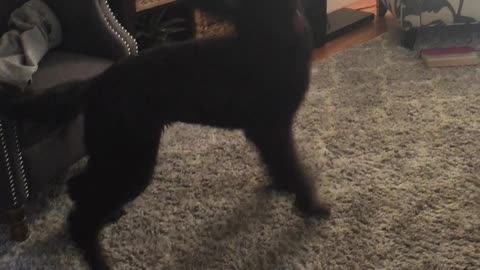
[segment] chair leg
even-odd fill
[[[410,50],[413,50],[414,47],[416,42],[417,34],[417,30],[415,29],[411,29],[409,30],[408,30],[403,33],[403,37],[401,43],[402,46]]]
[[[10,228],[10,234],[11,240],[18,242],[23,242],[28,238],[29,234],[29,229],[26,220],[26,216],[25,209],[22,205],[22,207],[6,211],[7,224]]]
[[[377,16],[380,17],[384,17],[386,14],[388,10],[388,8],[384,3],[382,0],[377,0]]]

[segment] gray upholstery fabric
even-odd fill
[[[58,84],[73,80],[85,79],[93,76],[103,71],[113,63],[111,60],[72,53],[58,51],[47,54],[40,64],[40,68],[38,72],[34,74],[32,87],[33,91],[39,91]],[[59,127],[52,127],[40,124],[30,123],[22,123],[18,126],[21,143],[25,148],[29,148],[37,142],[52,134]]]
[[[62,47],[64,50],[84,53],[97,56],[101,56],[112,59],[118,59],[129,53],[133,54],[137,54],[136,43],[133,37],[127,33],[112,15],[109,9],[107,0],[44,0],[52,9],[59,18],[65,35]],[[8,28],[7,24],[9,15],[13,10],[27,1],[25,0],[0,0],[0,33],[6,32]]]
[[[83,143],[83,116],[80,116],[66,126],[50,131],[47,136],[38,139],[35,144],[28,145],[23,150],[25,163],[28,164],[28,173],[30,177],[28,179],[29,188],[34,192],[40,190],[48,183],[66,171],[69,167],[80,159],[85,155],[85,151]]]
[[[33,73],[38,70],[38,64],[47,52],[61,44],[62,38],[62,32],[60,22],[48,5],[42,0],[29,0],[28,2],[13,11],[9,19],[9,25],[12,29],[0,36],[0,81],[15,85],[23,90],[31,81]]]
[[[55,12],[59,18],[64,30],[64,41],[61,48],[64,50],[79,52],[91,55],[106,57],[112,59],[118,59],[131,52],[130,45],[126,42],[126,38],[122,36],[115,30],[117,33],[112,32],[112,22],[108,20],[104,10],[102,8],[106,0],[45,0]]]
[[[83,123],[80,117],[66,126],[51,126],[33,123],[22,123],[18,125],[20,139],[24,151],[25,163],[29,165],[29,174],[36,177],[29,177],[29,181],[30,189],[37,190],[41,188],[44,183],[52,179],[51,171],[61,172],[66,169],[68,165],[81,158],[84,153],[84,149],[82,141],[83,133]],[[107,59],[66,52],[57,51],[48,54],[41,62],[39,71],[34,76],[32,89],[35,91],[41,91],[46,88],[65,82],[73,80],[85,79],[100,73],[110,66],[113,62]],[[48,152],[48,158],[44,159],[38,158]],[[67,161],[59,163],[58,160]]]
[[[75,53],[60,51],[56,51],[48,54],[45,57],[40,63],[40,69],[34,74],[32,82],[33,89],[43,89],[65,82],[73,80],[84,79],[91,77],[103,71],[114,62],[104,58],[103,58]]]
[[[132,54],[136,54],[136,42],[118,23],[109,9],[106,0],[44,0],[58,17],[63,29],[63,42],[62,46],[46,54],[39,64],[39,69],[33,76],[33,91],[40,91],[45,88],[64,82],[91,77],[103,71],[115,61]],[[0,210],[15,207],[21,207],[31,195],[36,193],[66,168],[74,163],[84,154],[82,141],[83,127],[80,118],[64,126],[50,126],[28,123],[15,123],[4,119],[0,116]],[[10,13],[25,2],[24,0],[0,0],[0,35],[7,30],[7,24]]]

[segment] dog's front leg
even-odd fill
[[[292,193],[296,195],[296,205],[301,212],[309,216],[326,217],[330,215],[330,207],[319,200],[317,191],[313,182],[303,171],[297,157],[294,146],[291,128],[291,125],[286,125],[260,126],[245,131],[246,136],[255,144],[272,178],[274,188]]]

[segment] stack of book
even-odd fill
[[[421,51],[421,57],[426,65],[431,68],[436,67],[447,67],[451,66],[472,65],[476,65],[480,63],[480,59],[477,50],[473,48],[467,47],[455,47],[453,48],[437,48],[425,49]]]

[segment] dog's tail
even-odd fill
[[[58,85],[47,89],[38,94],[24,94],[14,86],[2,84],[0,95],[0,116],[4,116],[12,120],[23,121],[65,123],[81,113],[88,101],[88,93],[91,85],[91,81],[75,81]]]

